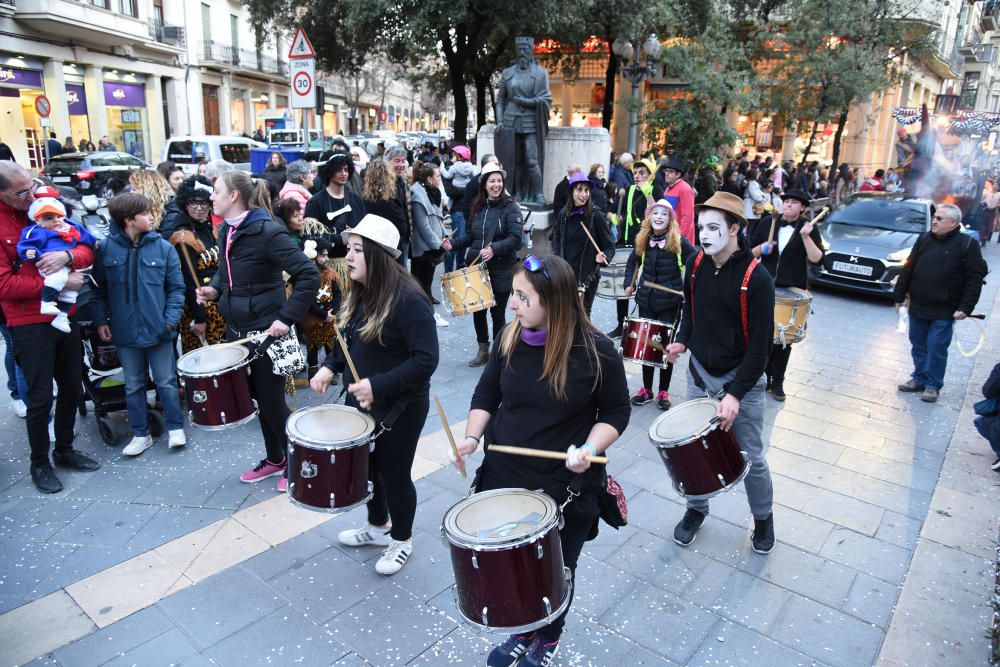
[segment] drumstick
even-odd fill
[[[559,452],[514,446],[508,446],[491,444],[488,450],[504,453],[512,454],[557,460],[566,460],[569,456],[564,452]],[[607,456],[590,456],[588,455],[586,459],[593,463],[600,463],[605,464],[609,462]]]
[[[600,248],[582,220],[578,220],[579,224],[594,247],[598,254],[603,252]]]
[[[642,282],[644,286],[645,286],[679,296],[684,299],[684,293],[680,291],[649,281]]]
[[[479,260],[482,255],[483,251],[486,248],[482,248],[471,263],[470,262],[466,268],[470,267],[476,264]]]
[[[261,333],[255,334],[244,338],[232,341],[228,341],[222,344],[229,345],[239,345],[244,344],[249,342],[253,342],[259,339],[262,339],[268,336],[267,332],[263,332]]]
[[[434,398],[440,418],[450,444],[451,449],[463,478],[467,477],[467,472],[461,457],[458,452],[457,446],[442,406],[438,398],[435,395]]]
[[[360,376],[358,373],[348,349],[346,342],[342,336],[336,321],[332,322],[336,336],[343,352],[348,365],[356,382],[360,381]]]
[[[195,286],[198,287],[200,282],[195,268],[188,252],[186,245],[183,242],[178,245],[183,247],[183,252],[180,253],[183,258],[188,269],[193,279]],[[184,235],[186,232],[182,232]]]

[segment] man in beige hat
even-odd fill
[[[722,397],[717,409],[721,429],[732,433],[739,446],[749,457],[750,469],[743,482],[755,523],[752,546],[757,553],[768,554],[774,547],[772,507],[773,495],[770,471],[765,457],[762,436],[765,385],[764,372],[773,339],[774,288],[770,275],[753,255],[742,229],[745,225],[742,200],[729,192],[717,192],[697,208],[697,225],[702,251],[692,261],[686,272],[681,325],[675,342],[667,347],[670,362],[675,363],[680,354],[690,349],[687,395],[693,398],[705,395]],[[686,547],[693,541],[708,512],[708,499],[688,499],[686,514],[674,529],[674,542]]]

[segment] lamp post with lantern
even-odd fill
[[[639,39],[629,40],[618,38],[613,42],[611,47],[612,51],[621,61],[620,71],[631,84],[632,88],[632,97],[638,101],[639,87],[645,77],[653,74],[655,67],[655,62],[661,50],[661,45],[655,34],[650,34],[640,46]],[[637,151],[638,102],[634,102],[630,112],[628,140],[628,151],[634,155]]]

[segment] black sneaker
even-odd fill
[[[631,404],[635,406],[641,406],[647,404],[653,400],[653,396],[650,390],[643,387],[639,389],[636,393],[630,400]]]
[[[33,482],[36,487],[40,492],[48,494],[56,493],[63,490],[63,486],[48,462],[38,465],[32,464],[30,467],[30,475]]]
[[[89,472],[98,470],[101,466],[100,463],[76,450],[72,449],[66,450],[54,450],[52,457],[53,462],[56,467],[66,468],[79,471]]]
[[[755,552],[761,554],[769,554],[773,549],[775,544],[775,540],[773,524],[773,513],[765,519],[754,519],[755,526],[752,538],[752,547]]]
[[[665,411],[670,409],[671,403],[669,399],[668,392],[660,390],[657,395],[656,398],[657,405],[659,409]]]
[[[531,646],[535,637],[535,633],[527,633],[529,634],[512,635],[500,645],[494,648],[489,655],[487,661],[487,667],[509,667],[518,661],[518,659],[526,653]]]
[[[549,641],[537,634],[527,654],[521,664],[522,667],[551,667],[555,656],[558,650],[558,640]]]
[[[687,546],[691,544],[695,538],[696,534],[704,522],[706,515],[694,509],[687,508],[684,516],[680,522],[675,526],[673,538],[676,543],[681,546]]]
[[[611,331],[606,334],[609,338],[613,339],[620,338],[622,335],[623,331],[621,326],[620,326]]]
[[[780,402],[785,402],[786,396],[783,390],[783,381],[773,380],[771,387],[771,392],[774,399]]]

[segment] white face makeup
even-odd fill
[[[711,256],[723,251],[728,243],[728,224],[722,212],[714,209],[704,209],[698,216],[699,239],[705,253]]]
[[[658,232],[661,232],[666,229],[670,221],[670,213],[664,206],[657,206],[652,209],[650,216],[653,229]]]

